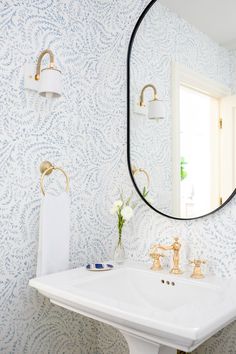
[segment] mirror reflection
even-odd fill
[[[202,0],[160,0],[153,5],[144,18],[135,37],[130,57],[130,162],[135,182],[143,196],[156,210],[168,216],[181,219],[192,219],[211,213],[227,201],[234,192],[236,184],[236,109],[236,27],[235,22],[236,2],[231,0],[224,1]]]

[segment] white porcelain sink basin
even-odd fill
[[[176,353],[176,349],[190,352],[219,330],[234,320],[236,316],[236,302],[235,298],[236,288],[236,281],[231,279],[221,279],[211,278],[203,280],[193,280],[186,276],[175,276],[165,272],[152,272],[148,267],[135,264],[128,264],[107,272],[90,272],[83,268],[58,273],[30,280],[30,285],[47,297],[55,304],[114,326],[121,331],[127,340],[130,348],[130,353],[138,354],[167,353]]]

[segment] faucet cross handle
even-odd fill
[[[195,279],[201,279],[205,277],[203,273],[202,274],[202,270],[201,268],[202,264],[206,264],[207,262],[205,260],[195,259],[194,260],[190,260],[189,263],[193,265],[194,265],[194,269],[192,274],[191,277]]]
[[[175,243],[174,241],[175,245],[177,242],[181,247],[180,241],[178,236],[174,237],[174,239]]]
[[[160,258],[165,256],[164,254],[158,253],[158,250],[159,246],[160,245],[156,244],[152,246],[150,250],[150,256],[153,260],[153,264],[151,268],[151,270],[155,271],[159,271],[163,269],[161,263]]]
[[[151,246],[150,253],[150,254],[153,253],[157,253],[157,249],[159,248],[159,244],[154,244]]]

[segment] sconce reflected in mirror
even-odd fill
[[[39,56],[37,61],[36,72],[35,71],[35,66],[28,63],[25,67],[25,89],[28,89],[38,91],[39,95],[43,97],[52,98],[56,98],[61,96],[62,90],[62,76],[61,71],[57,69],[55,65],[54,54],[50,49],[45,49],[47,50],[42,51]],[[50,62],[48,67],[41,69],[42,60],[47,53],[50,58]]]
[[[164,119],[165,115],[165,108],[163,102],[158,99],[157,91],[156,87],[152,84],[148,84],[144,86],[141,92],[139,105],[141,106],[139,107],[145,107],[144,96],[146,90],[150,88],[153,90],[153,98],[152,100],[148,102],[148,118],[151,119]]]

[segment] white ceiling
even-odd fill
[[[159,2],[167,7],[172,11],[176,13],[190,23],[219,43],[229,49],[236,49],[236,0],[159,0]]]

